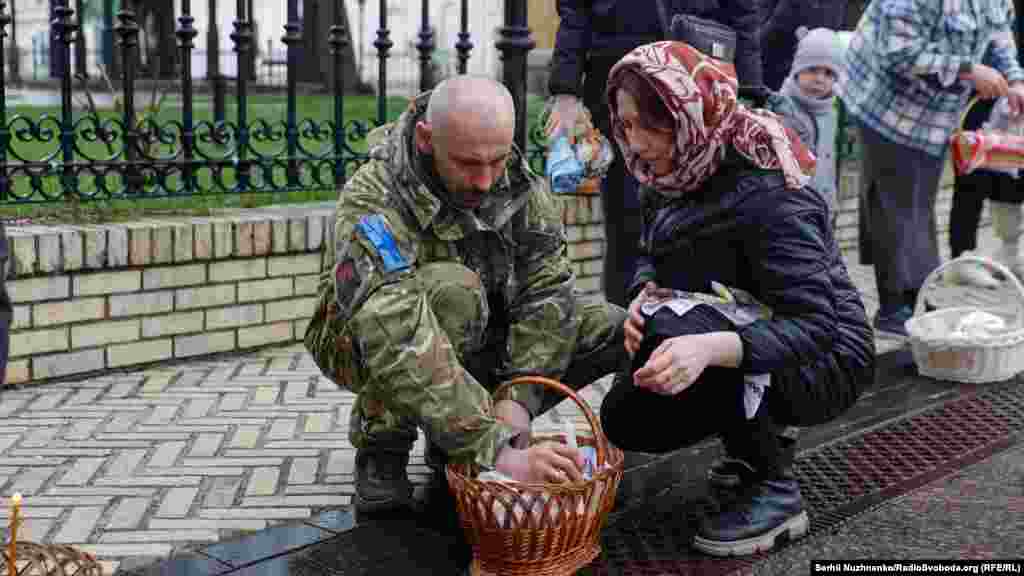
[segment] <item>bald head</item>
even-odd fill
[[[439,135],[456,123],[463,128],[471,130],[483,130],[508,129],[515,126],[515,110],[512,95],[504,85],[489,78],[477,76],[460,75],[445,80],[435,87],[429,100],[425,119],[434,127],[435,135]]]
[[[417,150],[431,159],[445,189],[436,191],[452,204],[462,209],[471,210],[480,206],[485,195],[504,175],[507,161],[514,156],[515,107],[511,94],[502,84],[488,78],[468,76],[458,76],[445,80],[431,92],[425,117],[416,124],[415,134]]]

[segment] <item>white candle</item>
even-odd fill
[[[16,566],[16,551],[17,529],[20,522],[20,509],[22,498],[21,493],[14,493],[11,498],[12,507],[9,525],[10,538],[8,552],[8,575],[13,576],[17,575]]]

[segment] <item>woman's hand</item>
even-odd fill
[[[653,282],[649,281],[633,300],[629,306],[627,318],[624,325],[625,341],[625,348],[631,359],[638,349],[642,340],[645,322],[640,310],[644,303],[670,298],[674,292],[670,289],[660,288]]]
[[[1008,91],[1008,84],[1005,78],[1000,72],[993,68],[983,64],[974,64],[971,71],[971,79],[974,83],[975,89],[983,99],[995,99],[1007,95]]]
[[[712,360],[712,348],[702,335],[685,335],[666,339],[654,351],[644,366],[634,372],[634,382],[636,386],[664,395],[674,395],[684,390],[696,380]]]

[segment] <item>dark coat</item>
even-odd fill
[[[548,90],[553,94],[574,94],[581,98],[594,115],[599,127],[605,129],[609,120],[604,102],[604,91],[610,68],[634,47],[665,39],[655,0],[557,0],[557,9],[561,20],[556,38]],[[757,85],[761,83],[761,60],[757,34],[759,25],[758,0],[664,0],[668,13],[688,13],[715,20],[731,27],[737,32],[736,69],[741,84]]]
[[[659,286],[698,292],[711,292],[711,281],[747,291],[774,311],[772,320],[755,322],[737,330],[743,344],[742,370],[747,373],[772,373],[771,394],[780,394],[783,401],[772,405],[781,424],[802,426],[817,424],[834,418],[851,406],[865,388],[873,384],[875,354],[873,334],[859,292],[850,278],[832,232],[827,205],[822,197],[809,188],[788,190],[780,172],[753,169],[738,159],[730,160],[701,188],[670,201],[652,192],[647,194],[640,266],[631,291],[634,296],[646,281],[653,279]]]
[[[764,83],[773,90],[778,90],[789,73],[797,45],[796,31],[798,27],[805,26],[811,29],[821,27],[837,30],[845,29],[846,24],[848,0],[760,0],[761,17],[763,22],[759,31]]]

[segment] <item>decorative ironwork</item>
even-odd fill
[[[61,110],[32,116],[8,109],[9,64],[0,57],[0,204],[8,204],[241,194],[246,193],[276,194],[297,191],[335,190],[368,158],[364,143],[371,128],[387,121],[387,61],[393,45],[389,35],[387,0],[380,0],[380,21],[374,42],[379,62],[376,118],[345,118],[345,58],[350,41],[340,2],[331,14],[332,22],[325,42],[332,58],[333,113],[327,120],[299,117],[297,76],[304,33],[296,0],[285,0],[287,17],[281,42],[288,48],[287,81],[283,119],[254,118],[249,95],[252,82],[246,73],[232,79],[233,94],[227,95],[237,111],[229,117],[222,114],[197,114],[196,107],[206,103],[196,95],[192,63],[200,27],[192,13],[193,3],[204,0],[180,0],[174,32],[180,64],[173,96],[180,100],[180,114],[158,114],[151,101],[138,98],[140,31],[137,0],[122,0],[117,14],[106,13],[111,52],[102,58],[117,87],[113,97],[115,112],[79,111],[72,106],[75,61],[70,52],[81,36],[75,10],[65,6],[55,7],[53,27],[58,42],[52,49],[63,54],[60,78]],[[517,117],[525,123],[525,52],[533,45],[520,2],[507,2],[505,26],[498,44],[506,61],[506,80],[520,83],[509,87],[517,98]],[[247,0],[236,0],[238,16],[231,34],[239,70],[247,70],[254,51],[252,22]],[[468,28],[469,0],[461,0],[461,28],[456,45],[460,72],[465,73],[473,46]],[[421,65],[429,65],[436,46],[428,14],[424,12],[418,47]],[[10,46],[10,0],[0,0],[0,53]],[[543,168],[543,136],[535,131],[529,134],[528,158],[535,169]],[[224,81],[215,67],[213,79]]]
[[[535,47],[527,21],[527,3],[515,0],[505,0],[505,25],[499,29],[499,39],[496,43],[497,49],[502,53],[503,67],[503,80],[511,93],[515,104],[516,116],[515,142],[522,151],[526,149],[527,134],[526,127],[527,120],[526,99],[527,64],[527,53]]]
[[[473,45],[469,31],[469,19],[468,12],[469,0],[461,0],[460,29],[458,36],[458,40],[455,45],[458,57],[458,74],[466,74],[468,69],[468,62]]]
[[[329,31],[329,43],[333,60],[334,96],[334,124],[333,128],[335,149],[340,151],[343,147],[345,138],[344,127],[343,95],[344,85],[343,59],[345,51],[349,44],[347,32],[341,21],[341,7],[335,6],[333,23]],[[345,179],[345,167],[340,158],[336,158],[334,171],[335,177],[335,185],[340,187]]]
[[[7,84],[5,62],[2,56],[5,48],[4,39],[8,36],[6,26],[14,21],[12,17],[6,10],[7,1],[0,0],[0,167],[5,167],[7,163],[7,154],[10,144],[10,132],[7,120],[7,103],[6,98]],[[7,174],[7,170],[3,168],[0,172],[0,202],[7,200],[10,184]]]
[[[387,0],[380,0],[379,5],[380,12],[379,17],[379,27],[377,33],[377,38],[373,43],[378,52],[379,69],[378,80],[378,100],[377,121],[378,125],[385,124],[387,116],[386,101],[387,71],[387,59],[393,43],[389,38],[390,32],[387,27]]]
[[[420,90],[425,91],[430,90],[434,84],[432,60],[433,54],[435,48],[434,33],[430,26],[429,11],[429,0],[422,0],[421,9],[421,28],[418,34],[419,40],[416,47],[420,54]]]

